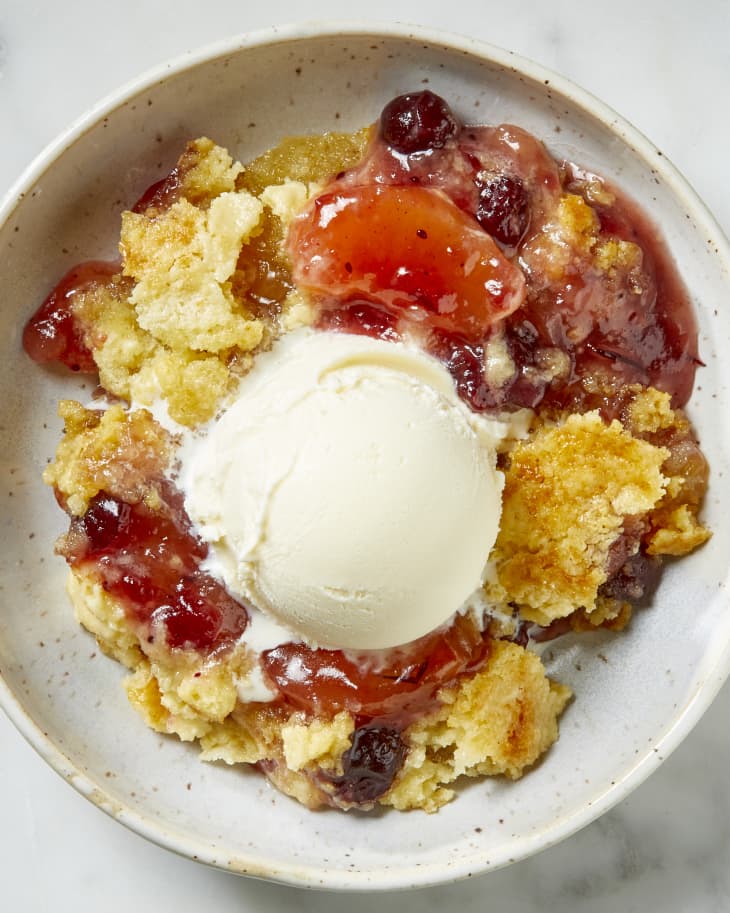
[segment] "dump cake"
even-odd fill
[[[130,673],[124,683],[130,701],[153,729],[199,742],[203,759],[256,766],[280,789],[309,807],[437,809],[451,798],[461,776],[522,776],[553,744],[571,690],[548,678],[532,643],[574,630],[623,629],[657,584],[663,557],[685,555],[709,537],[698,516],[707,483],[707,466],[685,412],[699,358],[691,304],[669,256],[649,221],[617,188],[576,164],[554,160],[540,141],[516,126],[463,126],[441,97],[421,91],[392,100],[372,129],[288,139],[244,167],[206,137],[190,143],[171,172],[122,215],[119,262],[84,262],[67,273],[25,328],[24,346],[33,359],[99,375],[100,396],[91,404],[61,401],[65,433],[44,477],[71,521],[57,548],[70,567],[68,590],[79,620]]]

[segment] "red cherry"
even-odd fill
[[[386,143],[400,153],[407,154],[443,147],[449,138],[457,134],[460,128],[457,120],[444,100],[439,96],[427,90],[417,93],[401,95],[392,100],[383,110],[380,121],[381,136]]]
[[[519,307],[525,296],[525,280],[520,270],[504,257],[492,238],[469,216],[438,190],[415,186],[371,185],[323,194],[293,224],[288,237],[294,280],[299,286],[323,297],[342,301],[367,300],[404,317],[458,333],[471,340],[482,340],[491,325]]]

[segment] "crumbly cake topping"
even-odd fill
[[[660,469],[669,452],[631,437],[616,420],[607,425],[596,411],[582,415],[570,415],[562,425],[543,427],[513,450],[506,470],[501,527],[493,555],[503,596],[499,601],[517,604],[524,618],[545,625],[582,607],[590,611],[594,607],[599,588],[605,581],[609,548],[620,533],[625,516],[647,513],[660,501],[667,483]]]
[[[215,353],[234,348],[249,352],[261,342],[263,331],[261,322],[243,314],[232,294],[230,280],[236,266],[241,248],[258,228],[264,204],[246,192],[220,194],[205,211],[183,199],[176,202],[165,212],[150,218],[145,214],[128,212],[123,215],[120,247],[123,260],[123,274],[136,282],[129,300],[136,310],[138,324],[159,342],[174,350],[186,349]]]
[[[237,190],[236,183],[243,169],[241,163],[234,161],[227,150],[217,145],[207,137],[200,137],[188,143],[176,166],[176,175],[180,194],[193,205],[204,207],[219,195]]]
[[[85,340],[98,367],[101,385],[112,395],[146,405],[165,400],[171,419],[191,427],[211,418],[233,383],[232,370],[242,365],[242,357],[263,342],[265,326],[232,293],[233,282],[246,256],[246,245],[260,228],[264,206],[247,191],[237,192],[234,183],[243,166],[233,163],[228,153],[205,138],[189,144],[178,165],[173,201],[153,198],[141,212],[125,212],[122,221],[122,273],[110,283],[94,284],[75,297],[74,311],[84,330]]]
[[[515,780],[522,776],[557,738],[557,719],[572,695],[569,688],[548,679],[538,657],[511,643],[496,642],[485,668],[455,688],[446,689],[439,695],[444,705],[429,718],[413,725],[408,731],[411,750],[386,802],[400,809],[420,807],[432,812],[454,796],[452,785],[462,776],[503,775]]]
[[[244,167],[237,181],[237,187],[258,195],[270,187],[293,181],[309,184],[326,182],[333,174],[354,167],[362,158],[372,134],[372,128],[368,127],[352,133],[331,132],[309,137],[287,137]]]
[[[43,477],[46,484],[54,486],[63,497],[69,511],[78,517],[84,514],[91,499],[102,490],[131,503],[144,500],[153,508],[159,503],[155,482],[160,479],[170,459],[173,441],[145,409],[127,413],[118,403],[105,410],[90,410],[71,400],[61,400],[58,414],[64,419],[65,433],[58,447],[55,459],[46,469]]]

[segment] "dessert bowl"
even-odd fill
[[[556,842],[594,819],[640,783],[686,735],[714,696],[730,669],[730,626],[726,594],[728,541],[721,484],[728,462],[728,371],[718,352],[730,329],[721,305],[730,290],[730,250],[712,218],[662,154],[617,115],[566,81],[504,51],[403,26],[273,28],[186,56],[124,88],[74,125],[31,166],[0,209],[0,289],[4,326],[2,427],[5,433],[2,552],[3,608],[0,617],[0,696],[17,727],[52,766],[105,812],[156,842],[189,857],[239,873],[305,886],[351,889],[423,886],[465,877],[516,861]],[[120,213],[169,170],[187,139],[207,134],[245,162],[288,134],[354,129],[373,121],[389,98],[425,85],[446,97],[465,122],[517,123],[545,141],[554,156],[575,161],[619,184],[659,225],[693,299],[699,323],[702,367],[688,408],[713,472],[703,518],[715,535],[701,550],[667,569],[650,608],[637,613],[628,632],[565,635],[542,653],[549,673],[572,688],[576,697],[562,718],[560,738],[537,767],[516,783],[493,779],[463,784],[455,801],[435,814],[311,812],[280,795],[252,772],[199,762],[195,749],[147,730],[129,708],[119,683],[123,670],[99,653],[95,643],[75,622],[64,592],[66,568],[51,552],[65,521],[39,477],[58,440],[57,400],[67,395],[85,401],[93,393],[89,380],[34,366],[21,350],[22,325],[62,274],[81,259],[113,257]]]

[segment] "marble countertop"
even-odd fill
[[[102,909],[106,912],[171,908],[181,913],[207,908],[225,911],[372,911],[406,913],[457,908],[466,913],[488,909],[503,913],[648,911],[710,913],[730,910],[730,791],[725,787],[730,759],[730,686],[726,686],[702,721],[670,759],[626,801],[574,837],[532,859],[470,882],[404,894],[356,895],[317,894],[241,878],[199,866],[156,847],[101,814],[44,765],[1,713],[0,813],[0,908],[28,912]],[[522,53],[576,81],[625,115],[669,156],[708,203],[726,232],[730,231],[730,183],[726,177],[730,124],[724,112],[730,81],[730,2],[717,0],[673,7],[664,0],[616,0],[607,6],[571,0],[514,0],[508,5],[476,0],[399,0],[398,19],[474,36]],[[292,0],[272,0],[253,7],[235,0],[160,0],[113,5],[97,0],[60,4],[47,0],[4,0],[0,7],[0,121],[5,139],[0,147],[0,195],[53,136],[98,98],[141,71],[183,51],[238,32],[302,19],[301,7]],[[343,5],[332,0],[310,0],[306,7],[307,20],[343,18]],[[392,19],[393,2],[370,0],[366,11],[371,19]]]

